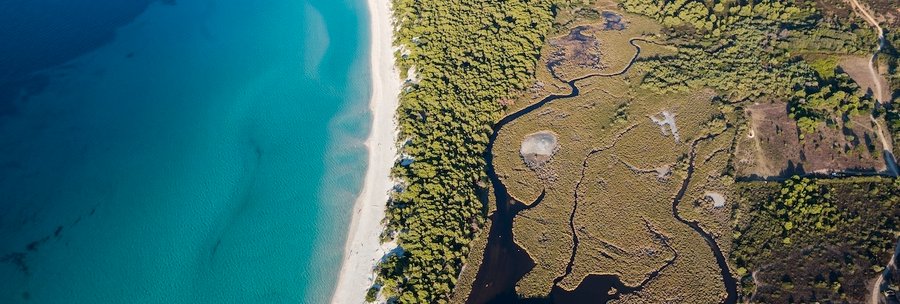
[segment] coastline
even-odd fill
[[[367,4],[370,21],[370,64],[372,84],[372,93],[369,106],[372,113],[372,122],[369,136],[366,142],[368,153],[367,166],[363,188],[354,205],[352,219],[346,239],[341,269],[331,302],[335,304],[352,303],[363,303],[367,290],[373,283],[374,277],[373,270],[377,261],[394,246],[380,243],[380,235],[383,230],[382,222],[390,189],[394,186],[390,176],[390,170],[397,156],[396,142],[397,128],[394,116],[399,103],[398,99],[401,85],[399,74],[394,65],[392,16],[389,0],[367,0]]]

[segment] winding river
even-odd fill
[[[484,156],[487,164],[486,171],[493,187],[496,205],[496,210],[490,217],[492,223],[482,262],[466,303],[472,304],[491,303],[527,303],[531,302],[546,303],[596,303],[618,298],[623,294],[633,293],[642,289],[645,284],[657,276],[660,271],[672,263],[674,259],[657,271],[637,287],[628,287],[615,275],[589,275],[574,291],[567,291],[556,284],[570,273],[578,243],[577,234],[573,233],[573,243],[572,256],[564,274],[555,280],[549,299],[519,299],[516,290],[516,283],[536,265],[527,253],[515,242],[512,230],[513,220],[520,211],[535,207],[543,200],[545,192],[541,192],[540,196],[530,204],[524,204],[513,199],[496,173],[493,161],[493,149],[497,136],[505,125],[544,106],[552,101],[579,96],[578,82],[592,77],[611,77],[624,74],[633,66],[641,51],[638,41],[652,43],[642,38],[633,38],[628,41],[635,49],[635,54],[624,68],[614,73],[598,73],[590,74],[565,82],[570,88],[570,93],[564,95],[554,94],[504,117],[494,125]],[[686,221],[677,214],[677,205],[685,193],[693,172],[693,164],[696,144],[707,137],[692,142],[687,176],[673,202],[673,216],[693,229],[704,237],[714,254],[726,285],[727,297],[724,303],[735,303],[737,298],[736,283],[730,272],[723,254],[711,235],[702,230],[697,222]],[[570,219],[570,228],[574,227],[575,204]],[[585,165],[588,157],[597,151],[592,151],[585,159]],[[616,292],[612,294],[607,293],[614,288]]]
[[[737,303],[737,283],[731,273],[724,256],[714,238],[711,234],[703,230],[697,221],[687,221],[678,214],[677,207],[680,202],[683,198],[687,190],[694,171],[697,144],[705,140],[714,138],[717,135],[707,135],[692,142],[689,157],[689,165],[687,169],[687,175],[679,191],[673,200],[672,207],[672,215],[679,221],[687,225],[703,237],[713,252],[720,270],[726,288],[727,296],[723,302],[728,304]]]

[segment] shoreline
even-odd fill
[[[396,139],[397,127],[394,117],[398,105],[401,82],[399,74],[394,64],[392,15],[389,0],[366,0],[370,21],[370,64],[372,84],[369,107],[372,114],[371,130],[365,144],[368,150],[367,167],[362,190],[354,204],[352,218],[346,239],[341,268],[331,301],[332,304],[363,303],[367,291],[374,281],[374,266],[393,246],[380,243],[380,237],[383,227],[382,221],[393,182],[390,177],[390,171],[397,157]]]

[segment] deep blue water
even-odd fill
[[[361,187],[365,166],[364,142],[370,121],[368,109],[369,88],[367,11],[362,0],[127,0],[0,0],[0,281],[0,303],[324,303],[332,294],[354,199]]]

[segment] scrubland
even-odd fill
[[[821,26],[796,17],[817,12],[813,7],[794,8],[771,4],[749,14],[730,1],[724,11],[716,7],[697,20],[676,7],[654,6],[652,0],[627,0],[624,6],[606,0],[560,5],[535,67],[535,81],[515,98],[506,99],[508,115],[551,96],[570,94],[569,81],[577,79],[578,96],[556,99],[502,127],[491,150],[495,172],[514,200],[531,206],[513,218],[514,241],[529,254],[536,266],[516,283],[516,293],[523,298],[549,298],[555,287],[576,292],[589,275],[613,275],[634,292],[609,291],[616,303],[717,303],[727,298],[726,283],[737,279],[742,300],[772,302],[829,300],[854,302],[864,292],[866,279],[873,276],[897,232],[897,182],[887,177],[818,179],[822,200],[811,200],[808,210],[846,210],[806,225],[834,224],[830,234],[793,235],[806,228],[787,228],[781,213],[794,213],[778,194],[783,187],[794,187],[792,174],[873,174],[884,171],[881,148],[868,116],[873,102],[843,71],[822,63],[821,58],[865,53],[870,32],[843,21]],[[539,170],[528,166],[519,152],[526,135],[547,130],[558,136],[558,149]],[[475,275],[469,264],[463,271],[455,299],[463,302],[460,290],[469,290]],[[671,126],[657,124],[664,112],[673,114],[678,137]],[[768,31],[785,24],[799,27],[773,37]],[[710,193],[725,199],[724,205],[715,206]],[[801,260],[796,274],[791,273],[792,260]],[[717,264],[717,249],[725,258],[727,265]],[[472,248],[484,248],[482,236],[477,238]],[[825,15],[825,21],[854,16]],[[746,48],[767,42],[764,50]],[[860,234],[839,240],[852,230]],[[853,257],[839,264],[839,255]],[[879,206],[866,208],[866,201]]]

